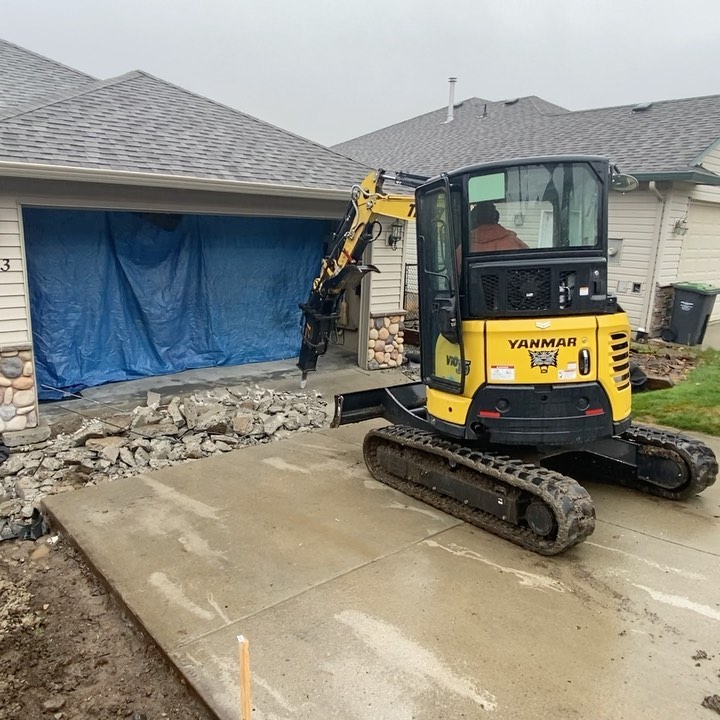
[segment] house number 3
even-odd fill
[[[2,258],[4,259],[0,259],[0,271],[3,272],[7,272],[10,268],[10,260],[6,258]]]

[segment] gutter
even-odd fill
[[[351,183],[348,183],[348,190],[343,190],[328,188],[311,188],[299,186],[229,180],[210,178],[119,170],[75,167],[69,166],[0,161],[0,176],[52,180],[68,182],[82,182],[150,187],[158,187],[182,190],[188,190],[289,197],[307,199],[338,200],[347,200]]]
[[[666,181],[670,182],[677,181],[682,181],[697,184],[716,186],[720,186],[720,176],[706,171],[696,170],[689,170],[685,171],[642,172],[628,172],[640,181]]]

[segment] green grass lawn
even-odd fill
[[[683,382],[670,389],[633,394],[633,416],[635,420],[663,425],[720,436],[720,351],[708,350],[699,354],[698,364]]]

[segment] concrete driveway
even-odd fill
[[[250,639],[255,720],[308,719],[379,720],[589,718],[712,719],[713,712],[701,706],[704,697],[720,692],[720,486],[689,502],[669,503],[612,487],[589,486],[597,507],[597,529],[588,541],[558,557],[542,558],[471,527],[373,481],[362,463],[361,443],[368,424],[306,434],[46,499],[46,508],[220,718],[239,718],[237,634]]]

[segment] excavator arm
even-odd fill
[[[409,187],[419,187],[427,178],[406,173],[389,174],[381,169],[369,174],[359,185],[353,186],[349,203],[341,224],[333,236],[333,245],[330,253],[322,260],[320,272],[313,282],[307,301],[299,305],[302,311],[302,342],[297,365],[302,372],[303,387],[309,371],[315,371],[318,357],[324,354],[339,317],[339,306],[345,292],[354,289],[369,272],[379,272],[375,266],[361,263],[366,247],[381,235],[382,227],[377,219],[381,216],[404,220],[412,219],[415,215],[415,195],[393,195],[382,192],[385,180]]]

